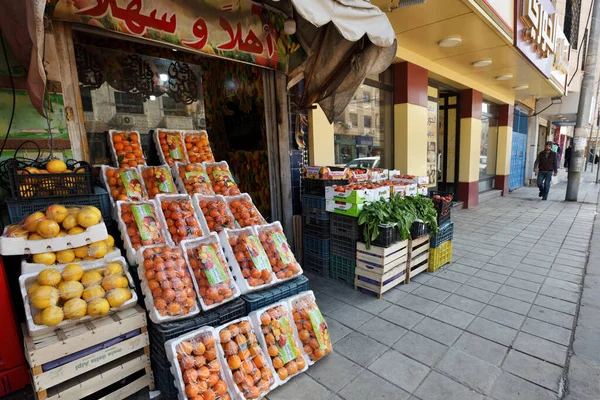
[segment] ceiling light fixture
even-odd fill
[[[494,78],[497,79],[495,80],[502,81],[509,80],[513,78],[513,75],[511,74],[503,74],[505,75],[500,75]]]
[[[483,60],[478,60],[472,63],[472,66],[477,67],[484,67],[488,66],[492,64],[492,60],[490,59],[481,59]]]
[[[516,91],[520,91],[525,90],[529,88],[529,86],[528,84],[524,84],[522,85],[514,86],[512,89]]]
[[[156,96],[154,95],[150,95],[149,98],[149,100],[154,101],[156,100]]]
[[[449,48],[459,46],[462,42],[462,38],[459,36],[451,36],[443,39],[438,42],[438,46],[445,48]]]
[[[167,74],[166,73],[163,73],[159,74],[159,79],[163,82],[167,82],[169,78]]]

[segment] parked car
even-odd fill
[[[375,156],[373,157],[367,157],[357,158],[346,164],[345,168],[356,168],[365,169],[374,168],[378,168],[380,164],[380,156]]]

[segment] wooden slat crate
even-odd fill
[[[404,283],[408,277],[407,273],[409,246],[409,241],[403,241],[386,248],[372,246],[367,250],[364,243],[357,243],[357,263],[355,273],[355,289],[362,288],[374,293],[380,298],[386,292],[399,284]]]
[[[409,283],[411,279],[418,275],[420,273],[428,270],[430,239],[428,234],[414,240],[410,240],[409,247],[410,248],[409,255],[409,262],[408,260],[409,267],[407,273],[406,283]]]
[[[106,398],[115,399],[125,398],[146,386],[154,387],[149,358],[149,341],[145,312],[138,306],[105,317],[83,323],[64,330],[59,329],[47,335],[34,338],[27,336],[27,327],[23,325],[25,349],[25,355],[29,363],[33,386],[39,400],[59,398],[64,399],[78,399],[95,393],[139,371],[143,371],[136,379],[125,386],[120,386],[113,392],[106,394]]]

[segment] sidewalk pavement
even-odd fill
[[[584,175],[580,189],[580,203],[564,203],[566,181],[553,186],[548,201],[539,200],[536,187],[523,187],[504,197],[491,200],[472,210],[453,210],[454,231],[453,262],[434,273],[422,273],[408,285],[401,285],[388,292],[379,300],[328,279],[309,275],[310,285],[327,320],[333,342],[334,352],[285,385],[268,394],[268,399],[334,399],[361,400],[392,399],[451,400],[492,399],[499,400],[564,398],[583,400],[600,398],[600,319],[594,318],[600,310],[600,263],[590,263],[580,309],[581,290],[595,218],[599,190],[589,172]],[[600,243],[592,247],[592,257],[600,255]]]

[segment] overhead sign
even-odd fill
[[[359,145],[363,145],[372,146],[374,140],[372,136],[357,136],[356,139],[356,144]]]
[[[286,71],[290,53],[300,47],[293,37],[283,33],[285,15],[264,8],[261,4],[246,0],[232,0],[228,1],[214,0],[194,1],[176,0],[47,0],[46,11],[52,18],[94,26],[187,49]]]

